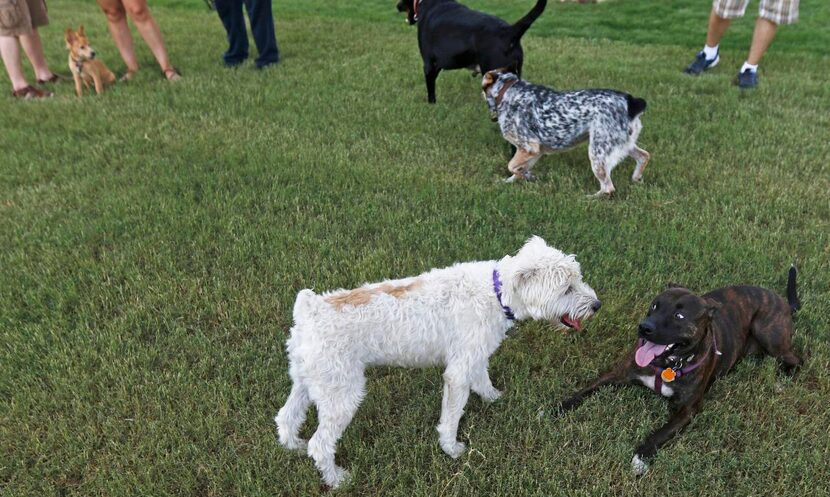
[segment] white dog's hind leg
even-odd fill
[[[308,392],[304,385],[295,377],[291,392],[285,404],[280,410],[275,418],[280,443],[288,449],[304,451],[308,443],[299,437],[299,431],[306,418],[306,414],[311,402],[308,396]]]
[[[326,484],[333,488],[337,487],[349,477],[348,471],[335,465],[335,451],[337,442],[352,419],[362,400],[365,392],[365,379],[361,373],[359,378],[349,377],[350,381],[327,386],[321,392],[321,401],[314,397],[318,413],[318,428],[309,441],[307,450],[308,454],[314,461]]]
[[[470,386],[467,376],[467,371],[461,371],[449,367],[444,374],[444,383],[441,418],[437,429],[439,433],[439,443],[444,452],[454,459],[458,457],[465,451],[465,445],[457,440],[458,425],[469,396]]]
[[[471,386],[472,390],[486,402],[489,403],[498,399],[503,394],[493,386],[490,379],[487,369],[487,362],[481,368],[480,366],[475,374]]]

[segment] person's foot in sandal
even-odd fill
[[[15,98],[27,100],[30,99],[39,99],[52,97],[53,93],[49,91],[36,88],[30,85],[17,90],[12,91],[12,96]]]
[[[53,84],[63,81],[67,81],[70,79],[65,76],[53,73],[50,77],[43,79],[37,79],[37,83],[40,85]]]
[[[181,78],[181,76],[175,68],[169,68],[164,70],[163,69],[162,73],[165,79],[169,81],[179,81]]]

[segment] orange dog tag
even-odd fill
[[[661,377],[664,382],[670,382],[674,381],[676,377],[676,373],[673,369],[669,368],[665,368],[661,373]]]

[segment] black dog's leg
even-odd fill
[[[627,369],[623,367],[616,367],[602,375],[588,386],[579,391],[571,397],[560,403],[557,407],[558,413],[563,414],[577,407],[592,394],[596,392],[602,386],[617,384],[621,384],[627,382]]]
[[[428,103],[436,104],[435,86],[436,80],[440,71],[440,69],[436,67],[431,63],[427,63],[424,67],[424,72],[428,95]]]
[[[649,435],[636,449],[632,462],[632,468],[637,475],[641,475],[645,473],[648,468],[647,461],[655,456],[658,450],[689,424],[691,420],[701,409],[703,397],[702,396],[681,407],[675,411],[670,419],[666,424]]]

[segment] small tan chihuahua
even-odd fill
[[[76,33],[69,27],[65,33],[65,39],[69,53],[68,63],[74,79],[76,93],[78,97],[82,97],[82,84],[88,88],[93,84],[97,95],[103,93],[105,87],[113,84],[117,79],[101,60],[95,58],[96,52],[88,43],[82,24]]]

